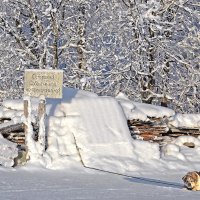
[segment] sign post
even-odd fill
[[[42,98],[42,96],[40,96],[38,108],[38,114],[39,126],[38,141],[40,145],[41,149],[40,147],[40,154],[42,154],[46,149],[47,143],[45,131],[45,123],[46,119],[45,121],[46,109],[46,102],[45,98]]]
[[[26,120],[28,117],[28,100],[25,100],[24,98],[24,116]],[[25,132],[25,136],[27,134],[28,130],[28,126],[26,123],[24,127]]]
[[[38,112],[39,129],[38,138],[38,142],[40,147],[41,148],[37,151],[42,155],[44,151],[45,151],[47,146],[46,141],[45,125],[46,107],[46,102],[45,98],[62,98],[63,73],[63,71],[61,70],[47,70],[27,69],[29,70],[25,70],[25,74],[24,81],[25,82],[24,89],[24,95],[27,96],[34,97],[38,97],[39,99]],[[28,115],[27,101],[25,99],[24,102],[24,112],[26,121],[27,121]],[[27,139],[27,134],[33,134],[27,131],[31,129],[25,125],[25,136]],[[28,142],[30,141],[26,140],[27,146],[29,146]],[[29,113],[29,117],[30,115],[32,113]]]

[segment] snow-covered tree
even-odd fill
[[[121,90],[134,100],[169,106],[184,112],[199,112],[199,93],[200,75],[199,65],[200,61],[199,54],[199,28],[200,14],[198,0],[102,0],[8,0],[0,1],[0,42],[1,50],[0,59],[1,77],[0,95],[5,96],[7,90],[11,96],[16,96],[14,91],[23,91],[23,71],[27,68],[33,68],[64,69],[64,85],[93,91],[101,95],[116,95]]]
[[[200,98],[198,95],[199,81],[200,77],[199,70],[199,56],[197,52],[199,51],[198,45],[199,43],[199,12],[197,4],[197,1],[170,1],[168,0],[164,1],[140,0],[142,1],[128,0],[123,0],[123,2],[126,6],[128,11],[127,18],[130,27],[132,27],[132,40],[129,41],[129,45],[132,55],[131,64],[134,77],[137,80],[138,84],[136,95],[140,95],[141,100],[148,103],[159,103],[166,106],[170,104],[176,108],[187,112],[189,108],[194,111],[199,111],[198,105]]]

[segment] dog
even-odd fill
[[[197,191],[200,190],[200,172],[194,171],[190,172],[188,172],[182,179],[184,182],[185,187],[189,190]]]

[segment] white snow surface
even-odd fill
[[[18,154],[18,152],[17,145],[3,138],[4,137],[0,135],[0,165],[1,165],[5,167],[12,167],[14,164],[14,158],[16,158]]]
[[[62,102],[55,110],[55,115],[59,116],[75,116],[79,118],[75,128],[72,133],[73,134],[83,162],[85,166],[91,167],[95,167],[97,168],[101,166],[101,169],[112,169],[116,171],[120,171],[127,170],[132,166],[126,163],[134,156],[134,151],[130,134],[124,114],[122,109],[114,98],[109,97],[89,98],[81,97],[83,98],[76,98],[72,99],[70,103],[66,102]],[[66,124],[71,122],[66,122]],[[119,164],[121,166],[119,169]],[[126,159],[126,162],[123,161]]]
[[[1,199],[16,199],[16,195],[20,195],[20,199],[102,199],[122,199],[126,200],[133,199],[166,199],[173,198],[177,200],[192,199],[197,199],[198,192],[191,192],[182,189],[183,185],[182,178],[186,172],[200,169],[200,139],[186,136],[178,138],[171,143],[164,146],[160,149],[158,144],[144,141],[134,140],[131,138],[126,121],[130,116],[142,116],[146,121],[150,117],[166,116],[169,117],[174,115],[173,111],[169,109],[135,103],[131,103],[124,95],[116,99],[109,97],[99,97],[95,94],[83,91],[71,89],[64,89],[63,99],[59,100],[47,99],[47,115],[46,126],[48,146],[46,152],[39,152],[37,142],[31,141],[29,147],[31,160],[25,166],[12,169],[0,168],[1,179]],[[23,105],[23,101],[17,101],[17,106],[15,105],[16,101],[8,101],[3,102],[4,107],[0,110],[0,114],[5,115],[13,109],[17,110],[21,112]],[[0,138],[1,148],[5,144],[8,146],[9,142],[3,138]],[[183,144],[187,142],[194,143],[195,148],[188,148]],[[10,155],[4,156],[10,160],[16,156],[14,149]],[[34,113],[37,109],[37,103],[34,99],[32,103]],[[27,122],[28,125],[34,116],[30,115]],[[1,164],[5,166],[12,166],[12,163],[3,164],[1,160]],[[29,132],[29,140],[32,136],[32,129]],[[23,121],[23,115],[16,114]],[[1,152],[10,152],[2,148]],[[14,111],[12,117],[15,117]]]
[[[154,171],[150,174],[135,174],[135,178],[119,176],[114,174],[102,173],[91,170],[86,170],[76,169],[76,171],[72,170],[51,170],[37,169],[29,167],[25,168],[24,167],[19,169],[0,169],[1,182],[0,183],[1,188],[0,193],[1,199],[10,200],[14,200],[18,199],[23,200],[65,200],[78,200],[82,199],[89,200],[133,200],[131,199],[140,200],[167,200],[171,199],[180,200],[195,200],[199,199],[199,192],[194,192],[183,189],[182,179],[184,173],[183,171],[175,173],[168,172],[164,172],[161,174],[154,174]]]
[[[199,128],[200,130],[200,114],[181,114],[179,113],[170,118],[169,125],[179,128]]]
[[[116,98],[119,102],[123,108],[124,111],[127,118],[128,119],[132,120],[133,119],[137,119],[143,121],[147,121],[152,117],[158,118],[169,117],[174,116],[175,114],[174,110],[167,108],[159,106],[152,105],[143,103],[141,103],[130,101],[126,95],[122,93],[119,93],[116,97]]]

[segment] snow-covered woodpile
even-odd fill
[[[173,110],[165,107],[158,106],[142,103],[133,102],[129,100],[127,96],[120,92],[117,97],[116,97],[121,105],[128,121],[128,125],[132,136],[135,139],[143,140],[152,142],[156,142],[162,145],[167,143],[171,143],[174,139],[180,136],[187,136],[185,135],[196,137],[200,136],[200,114],[183,114],[177,113]]]
[[[18,155],[18,150],[19,152],[18,145],[17,145],[19,141],[15,138],[19,136],[14,136],[15,132],[16,129],[22,131],[22,127],[23,125],[21,122],[20,124],[18,123],[14,124],[8,117],[1,117],[0,120],[0,160],[0,165],[4,166],[5,167],[10,167],[14,165],[14,160]],[[0,112],[1,115],[3,113],[1,112]]]
[[[1,120],[0,127],[0,134],[5,138],[11,141],[12,142],[19,144],[24,144],[25,142],[24,128],[24,124],[22,122],[20,123],[16,123],[16,124],[11,121],[11,119],[6,119],[6,123],[4,120]]]
[[[192,136],[196,137],[200,136],[200,119],[199,115],[191,114],[176,114],[172,109],[147,104],[132,102],[127,97],[120,93],[116,98],[121,106],[125,115],[129,129],[131,134],[134,139],[155,142],[162,146],[170,143],[175,139],[180,136]],[[0,134],[6,139],[20,146],[25,146],[24,115],[24,109],[22,100],[17,101],[7,100],[2,105],[0,108]],[[33,99],[33,112],[31,115],[31,121],[33,128],[34,139],[37,138],[38,132],[37,116],[38,112],[38,108],[37,103],[35,104]]]
[[[184,127],[186,128],[171,128],[167,134],[172,137],[177,137],[181,136],[188,135],[195,137],[198,137],[200,134],[200,128],[190,128]]]
[[[158,141],[158,142],[162,140],[162,135],[167,134],[168,130],[167,124],[163,123],[157,124],[159,123],[154,123],[153,121],[147,122],[135,120],[128,120],[128,124],[131,134],[134,139],[141,139],[147,141]]]
[[[144,121],[135,119],[127,121],[131,134],[134,139],[144,140],[145,141],[156,142],[160,144],[167,143],[169,143],[175,138],[186,135],[196,137],[200,136],[200,128],[188,127],[174,127],[170,125],[167,118],[155,118],[151,117],[148,121]],[[17,122],[13,121],[10,117],[6,116],[1,116],[0,119],[0,133],[2,136],[10,141],[18,144],[21,145],[25,144],[24,123],[19,121]],[[35,132],[36,135],[38,132],[36,125],[37,124],[32,124]],[[6,109],[8,113],[8,111],[12,113],[17,111],[10,109]]]
[[[154,119],[150,121],[147,122],[135,120],[128,120],[128,124],[131,134],[134,139],[139,139],[152,142],[158,142],[159,144],[163,144],[170,143],[173,139],[178,137],[181,136],[191,136],[196,137],[200,136],[200,128],[184,127],[173,127],[168,124],[167,121],[160,118],[161,119]]]

